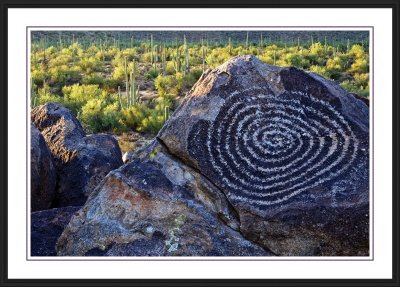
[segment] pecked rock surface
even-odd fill
[[[339,255],[368,255],[369,249],[369,109],[366,103],[343,90],[340,86],[313,73],[308,73],[293,67],[281,68],[264,64],[252,56],[238,56],[217,68],[202,75],[173,116],[158,134],[158,140],[164,144],[169,152],[186,164],[196,169],[223,193],[239,217],[240,231],[245,237],[279,255],[295,255],[299,256],[316,255],[330,256]]]
[[[73,217],[57,242],[57,254],[61,256],[269,256],[271,253],[244,238],[237,230],[239,225],[238,219],[223,194],[219,191],[202,175],[173,157],[156,140],[129,163],[109,173],[106,177],[90,195],[84,207]]]
[[[55,196],[56,180],[56,175],[51,154],[41,133],[31,124],[31,211],[36,211],[50,208],[51,205]]]
[[[44,105],[37,107],[31,112],[31,121],[42,134],[48,146],[53,157],[57,175],[56,197],[53,203],[53,207],[58,207],[74,205],[79,206],[83,205],[88,195],[94,188],[107,174],[110,171],[117,168],[123,164],[121,152],[117,142],[112,136],[104,135],[86,135],[81,125],[71,111],[55,103],[49,103]]]

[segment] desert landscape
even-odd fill
[[[369,34],[362,31],[254,31],[35,31],[31,33],[30,94],[31,116],[31,188],[30,193],[31,231],[31,256],[127,256],[131,257],[188,256],[258,256],[369,256],[369,175],[370,147],[369,88]]]

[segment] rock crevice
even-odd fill
[[[228,197],[226,195],[218,186],[213,183],[211,179],[206,176],[206,175],[201,173],[201,171],[194,166],[188,164],[190,167],[192,169],[197,173],[203,177],[204,177],[204,181],[208,181],[206,182],[213,187],[211,188],[219,191],[219,195],[223,197],[226,202],[228,209],[238,223],[238,225],[234,224],[234,225],[228,223],[230,222],[226,220],[226,217],[222,214],[219,215],[219,217],[223,223],[230,227],[236,231],[240,231],[238,227],[240,226],[240,219],[238,211],[236,210],[234,205],[230,202]],[[161,146],[165,149],[165,153],[166,153],[175,161],[180,165],[187,165],[187,163],[185,163],[178,157],[169,151],[168,147],[160,138],[156,137],[156,139]]]

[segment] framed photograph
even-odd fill
[[[399,3],[395,1],[295,3],[286,0],[278,4],[253,2],[234,7],[222,2],[190,6],[186,3],[165,3],[90,2],[2,1],[2,72],[1,163],[2,205],[1,284],[5,286],[23,285],[102,286],[315,286],[399,286],[399,271],[398,120],[398,62]]]

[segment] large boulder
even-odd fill
[[[369,108],[364,102],[343,90],[340,86],[317,75],[294,68],[281,68],[264,64],[252,56],[241,56],[233,59],[214,70],[203,74],[181,105],[149,146],[129,156],[129,163],[109,173],[90,195],[84,207],[73,217],[57,242],[57,254],[63,256],[265,256],[276,255],[301,256],[369,255]]]
[[[111,135],[93,135],[87,136],[78,120],[74,116],[71,111],[55,103],[49,103],[32,109],[31,118],[32,122],[42,134],[52,154],[57,173],[57,192],[53,207],[59,207],[72,205],[79,206],[83,205],[86,200],[88,195],[101,180],[112,170],[117,168],[123,164],[121,152],[117,142]]]
[[[369,251],[369,108],[363,101],[348,93],[335,83],[315,74],[291,67],[277,67],[264,64],[252,56],[238,56],[212,71],[205,73],[188,94],[181,105],[160,132],[158,138],[170,153],[197,170],[222,191],[240,218],[240,231],[247,238],[280,255],[355,255],[366,256]]]
[[[165,148],[155,140],[150,146],[129,163],[109,173],[102,183],[92,192],[85,205],[72,219],[57,242],[58,255],[63,256],[268,256],[272,253],[245,239],[238,231],[239,224],[237,216],[223,194],[214,187],[212,183],[196,171],[169,155]]]
[[[56,175],[51,154],[41,133],[31,124],[31,147],[30,151],[31,157],[31,211],[36,211],[50,208],[55,196],[56,186]]]
[[[74,206],[69,207],[57,208],[39,211],[31,213],[31,256],[56,256],[56,250],[55,248],[57,240],[66,226],[70,220],[73,214],[77,212],[81,208]]]

